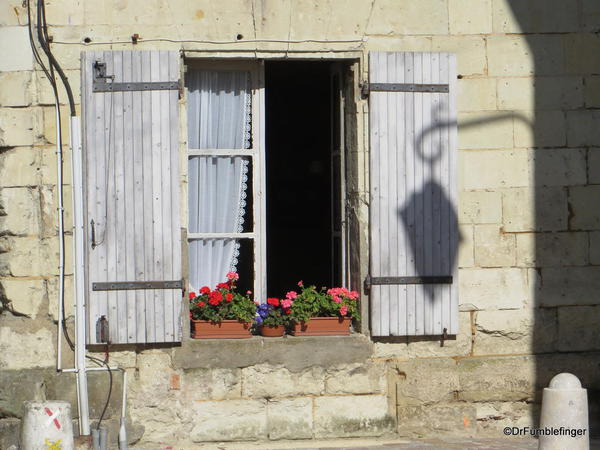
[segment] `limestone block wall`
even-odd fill
[[[386,386],[361,391],[359,402],[366,396],[387,409],[377,417],[396,414],[400,434],[455,433],[495,433],[505,425],[534,423],[541,389],[556,372],[568,370],[578,375],[589,390],[593,412],[598,410],[600,385],[598,381],[600,301],[597,294],[600,280],[600,114],[600,68],[599,49],[600,7],[595,0],[373,0],[321,0],[135,1],[107,0],[94,2],[46,0],[54,53],[67,73],[79,105],[79,51],[89,49],[181,49],[189,56],[240,57],[337,57],[343,52],[360,61],[357,83],[368,76],[368,51],[448,51],[457,53],[459,128],[460,324],[460,334],[441,343],[439,337],[382,339],[374,343],[372,354],[355,363],[374,371],[371,360],[385,365]],[[3,373],[30,373],[32,386],[47,384],[37,375],[54,367],[56,354],[58,248],[56,207],[55,116],[51,92],[29,49],[25,10],[20,1],[6,0],[0,7],[0,42],[11,42],[0,47],[0,369]],[[319,388],[296,394],[267,393],[244,384],[244,374],[291,376],[287,365],[247,363],[229,372],[175,367],[172,360],[156,350],[139,349],[114,355],[141,380],[130,400],[132,420],[152,424],[171,424],[208,440],[171,402],[183,402],[185,388],[206,379],[233,380],[224,390],[236,393],[230,398],[201,394],[208,412],[220,401],[258,413],[248,435],[260,439],[290,436],[289,431],[276,431],[277,407],[302,412],[310,403],[313,414],[296,428],[298,436],[326,436],[319,413],[343,400],[319,401],[332,395],[329,371],[315,365],[308,372]],[[352,149],[360,252],[360,279],[368,270],[368,103],[357,94],[354,115],[357,147]],[[161,400],[166,412],[160,420],[150,415],[157,410],[144,387],[144,373],[167,393]],[[11,405],[0,404],[0,427],[19,418],[14,397]],[[70,230],[70,161],[65,153],[66,228]],[[71,254],[67,252],[67,310],[72,306]],[[170,389],[172,379],[162,375],[172,372],[180,377],[181,389]],[[142,439],[157,443],[161,438],[149,426]],[[54,395],[43,389],[30,389],[28,396]],[[66,96],[61,88],[62,116],[67,118]],[[130,42],[134,32],[142,38],[136,46]],[[357,392],[346,392],[339,398],[353,398]],[[67,232],[67,251],[73,245]],[[65,351],[65,365],[72,357]]]

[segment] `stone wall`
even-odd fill
[[[376,434],[389,430],[391,414],[397,417],[398,431],[404,435],[422,435],[430,432],[496,434],[505,424],[534,423],[542,389],[552,375],[565,369],[577,374],[589,390],[592,408],[598,410],[600,342],[596,329],[600,318],[600,301],[597,295],[600,270],[600,134],[598,125],[600,101],[599,6],[595,0],[407,0],[195,1],[80,1],[46,0],[54,52],[69,77],[79,105],[79,51],[96,49],[183,49],[187,56],[246,57],[337,57],[348,54],[359,60],[361,72],[355,82],[367,77],[367,51],[448,51],[457,53],[459,127],[460,333],[441,344],[440,337],[381,339],[360,360],[326,369],[318,363],[298,371],[290,360],[265,361],[249,358],[235,368],[180,364],[177,349],[149,350],[142,348],[113,355],[131,372],[132,394],[129,402],[132,421],[145,428],[144,442],[163,442],[173,426],[182,440],[273,439],[288,437],[344,436],[369,430]],[[56,353],[58,247],[56,205],[55,121],[52,95],[44,76],[34,64],[27,37],[26,12],[20,1],[6,0],[0,7],[0,42],[11,42],[0,50],[0,370],[11,375],[22,374],[32,388],[25,395],[50,398],[60,391],[47,389]],[[360,280],[368,268],[368,103],[356,95],[354,166],[355,213],[360,241]],[[14,427],[19,414],[15,405],[24,398],[15,395],[0,411],[0,427]],[[66,229],[70,230],[70,161],[65,152]],[[67,251],[67,310],[72,306],[72,262]],[[327,421],[334,411],[371,412],[368,420],[355,415]],[[358,380],[347,393],[336,380],[347,377]],[[241,411],[231,416],[231,427],[217,417],[225,410]],[[279,421],[281,409],[299,418],[291,424]],[[191,408],[205,420],[193,424],[186,408]],[[66,97],[61,89],[63,117],[67,118]],[[129,43],[134,32],[142,38],[138,45]],[[72,382],[61,375],[63,390]],[[64,364],[73,359],[65,350]],[[68,230],[66,249],[72,248]]]

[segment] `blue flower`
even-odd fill
[[[263,319],[259,316],[257,316],[256,318],[255,316],[255,321],[257,325],[261,325],[263,323]]]

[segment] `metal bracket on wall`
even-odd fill
[[[369,294],[371,286],[376,285],[403,285],[426,284],[453,284],[453,276],[414,276],[392,277],[372,277],[369,275],[365,278],[363,287],[365,294]]]
[[[96,282],[92,283],[92,290],[95,291],[122,290],[151,289],[183,289],[183,280],[172,280],[170,281],[131,281],[119,282],[115,281],[111,282]]]

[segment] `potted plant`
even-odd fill
[[[267,303],[261,304],[257,306],[257,314],[255,318],[255,323],[260,334],[265,337],[282,337],[287,326],[290,322],[290,318],[292,301],[287,298],[281,300],[277,298],[268,298]]]
[[[217,284],[216,288],[212,290],[206,286],[201,288],[198,294],[189,292],[192,337],[198,339],[221,338],[251,338],[250,328],[256,312],[256,305],[248,295],[242,295],[236,291],[236,282],[239,278],[238,273],[230,272],[227,275],[227,282]]]
[[[324,287],[318,290],[314,286],[304,287],[302,280],[297,284],[301,289],[300,293],[292,292],[293,301],[290,316],[293,321],[292,335],[349,335],[349,328],[352,318],[359,318],[358,309],[358,293],[341,287],[328,289]]]

